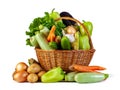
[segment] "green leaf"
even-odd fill
[[[32,45],[29,38],[27,38],[26,41],[26,45],[32,46]]]
[[[55,32],[56,36],[62,36],[62,28],[66,27],[65,26],[62,22],[63,21],[57,21],[57,23],[54,19],[54,18],[51,17],[50,14],[51,13],[45,12],[43,17],[39,17],[32,19],[34,20],[30,23],[29,27],[29,31],[26,31],[26,35],[30,36],[29,37],[29,38],[33,36],[35,36],[35,33],[38,31],[40,31],[41,27],[39,26],[44,26],[42,28],[47,27],[49,31],[54,24],[56,27],[56,28]],[[31,45],[29,41],[29,39],[27,41],[27,45]],[[59,17],[59,13],[55,13],[58,15]],[[51,11],[54,12],[54,11],[55,10]]]

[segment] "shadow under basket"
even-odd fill
[[[83,27],[89,39],[90,49],[91,50],[43,50],[39,48],[35,48],[37,59],[38,57],[38,61],[39,61],[42,68],[47,71],[55,67],[59,67],[58,66],[62,68],[65,71],[69,71],[69,66],[71,66],[73,64],[79,64],[87,66],[89,65],[94,54],[95,50],[93,46],[91,38],[89,33],[85,26],[79,21],[76,19],[68,17],[61,17],[57,19],[56,20],[56,21],[64,19],[69,20],[71,20],[75,22]]]
[[[38,48],[35,48],[37,57],[39,62],[40,62],[41,67],[47,71],[55,67],[61,66],[60,67],[65,71],[69,71],[69,66],[73,64],[77,64],[86,65],[86,66],[90,64],[88,63],[90,63],[92,58],[95,51],[95,49],[85,50],[42,50]]]

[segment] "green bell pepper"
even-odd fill
[[[61,48],[64,50],[70,50],[71,49],[71,45],[70,41],[67,36],[63,36],[61,40]]]
[[[86,28],[88,31],[90,35],[92,35],[93,27],[93,26],[92,22],[88,21],[84,21],[83,19],[83,24]],[[81,25],[80,28],[81,35],[86,35],[86,33],[83,27]]]
[[[85,36],[80,36],[79,41],[79,45],[80,47],[79,48],[83,50],[89,50],[90,48],[89,39],[87,35],[83,35]]]
[[[54,8],[50,14],[49,14],[51,18],[55,19],[54,20],[58,18],[60,18],[60,14],[59,13],[54,11],[55,10]]]
[[[54,50],[58,49],[58,46],[56,42],[52,41],[53,42],[49,42],[49,46],[54,49],[56,49]]]
[[[45,83],[54,82],[62,81],[63,80],[65,75],[63,70],[59,67],[55,67],[57,68],[54,68],[42,75],[41,80],[41,81]]]

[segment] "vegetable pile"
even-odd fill
[[[88,36],[85,31],[83,27],[83,26],[77,24],[76,22],[69,20],[61,19],[63,20],[56,20],[62,17],[69,17],[73,18],[73,17],[70,13],[66,12],[60,12],[62,13],[57,12],[53,9],[49,14],[49,12],[45,12],[45,15],[42,17],[38,17],[33,20],[30,24],[29,29],[29,31],[26,31],[26,35],[29,37],[26,40],[26,45],[29,45],[34,47],[41,48],[43,50],[81,50],[79,49],[85,50],[89,50],[90,48],[89,40]],[[83,24],[88,31],[89,34],[92,35],[93,27],[92,22],[83,20],[82,24]]]
[[[31,83],[35,83],[36,82],[41,81],[41,77],[46,71],[43,70],[40,65],[35,59],[31,58],[29,59],[28,60],[29,65],[25,64],[27,63],[21,62],[20,62],[16,65],[15,70],[15,72],[14,70],[12,77],[13,75],[13,80],[17,81],[18,82],[27,82],[27,81]]]
[[[33,20],[30,24],[29,29],[29,31],[26,31],[26,35],[29,37],[26,39],[26,45],[33,46],[31,47],[39,48],[43,50],[87,50],[91,49],[89,40],[90,41],[88,36],[90,36],[92,35],[93,27],[92,22],[88,21],[83,21],[81,25],[78,25],[75,21],[74,22],[73,17],[70,13],[66,12],[63,12],[59,13],[53,10],[49,13],[50,12],[45,12],[45,15],[42,17],[38,17]],[[87,83],[91,83],[100,82],[105,80],[108,78],[109,74],[107,74],[99,72],[99,71],[104,70],[106,70],[106,68],[99,66],[85,66],[77,64],[72,64],[74,65],[69,66],[69,72],[64,71],[61,67],[55,67],[48,71],[46,71],[42,68],[40,63],[36,60],[32,58],[31,58],[29,59],[28,60],[28,65],[24,62],[20,62],[16,65],[15,70],[12,75],[13,79],[14,80],[18,82],[28,82],[32,83],[39,82],[47,83],[54,82],[68,82]],[[72,18],[71,20],[64,19],[65,17],[70,18]],[[87,32],[86,30],[87,28]]]
[[[108,78],[109,74],[107,74],[99,72],[99,71],[104,70],[106,70],[106,68],[99,66],[84,66],[76,64],[70,66],[69,68],[70,72],[67,72],[63,71],[61,67],[56,67],[48,71],[45,71],[45,70],[41,68],[40,63],[35,60],[36,59],[31,58],[29,59],[28,60],[29,65],[25,64],[27,63],[21,62],[20,62],[16,65],[15,70],[13,73],[13,80],[14,80],[21,83],[22,82],[36,83],[37,82],[49,83],[54,82],[69,82],[86,83],[91,83],[100,82],[106,80]]]

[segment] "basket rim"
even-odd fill
[[[78,52],[83,51],[87,52],[88,51],[93,52],[97,51],[93,48],[88,50],[44,50],[39,48],[35,48],[35,50],[40,51],[44,52],[42,51],[46,52],[44,51],[49,52]]]

